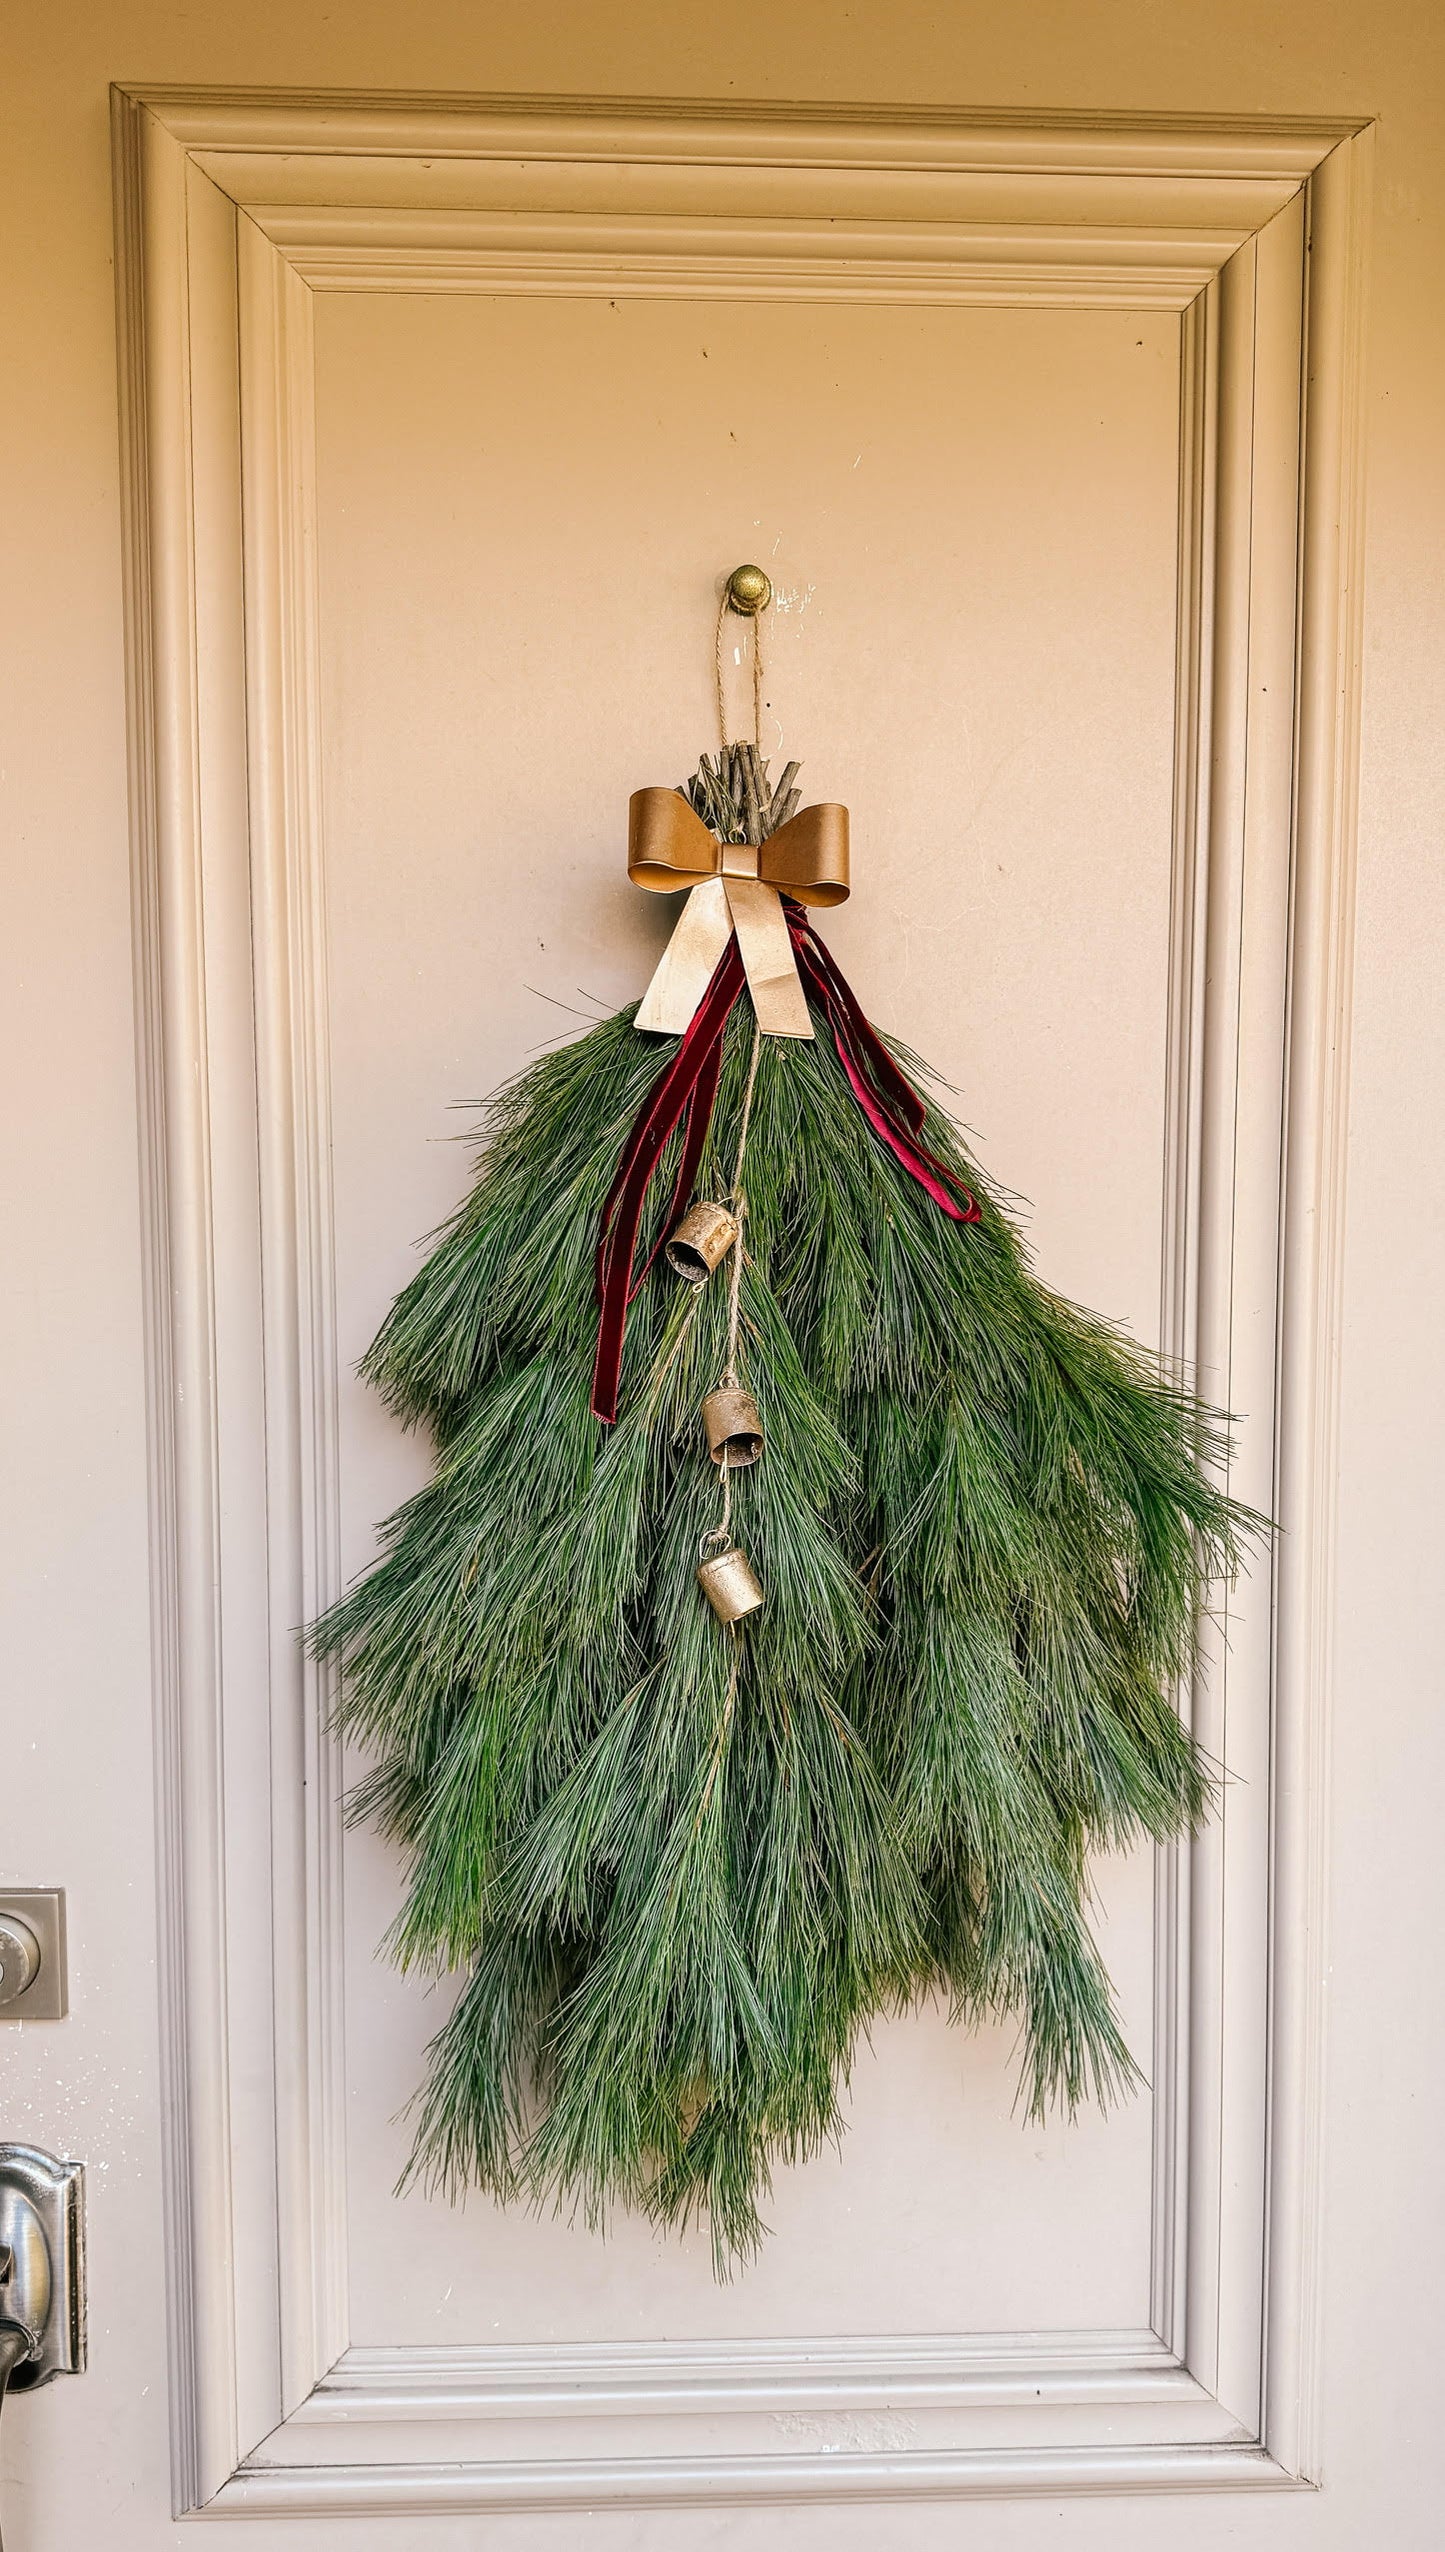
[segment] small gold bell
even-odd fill
[[[725,1460],[731,1468],[747,1467],[757,1461],[763,1449],[763,1435],[759,1414],[751,1394],[740,1388],[723,1384],[705,1396],[701,1412],[712,1460],[720,1466]]]
[[[666,1244],[665,1257],[675,1273],[696,1286],[703,1283],[724,1258],[737,1237],[737,1223],[722,1205],[699,1201],[689,1207]]]
[[[764,1602],[763,1591],[745,1554],[737,1546],[729,1546],[711,1558],[703,1561],[697,1571],[698,1579],[717,1617],[724,1623],[732,1623],[756,1611]]]

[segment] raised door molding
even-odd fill
[[[401,101],[118,90],[114,102],[140,1074],[144,1150],[175,2504],[216,2513],[669,2504],[1292,2485],[1315,2470],[1325,1803],[1332,1608],[1337,1323],[1349,989],[1360,543],[1359,421],[1369,131],[1353,123],[1091,121],[567,100]],[[1179,313],[1179,572],[1163,1317],[1166,1345],[1215,1376],[1230,1405],[1274,1413],[1251,1427],[1236,1485],[1284,1527],[1237,1620],[1220,1625],[1188,1705],[1210,1749],[1242,1776],[1218,1823],[1157,1872],[1152,2327],[916,2340],[355,2350],[347,2342],[339,1776],[324,1695],[291,1626],[337,1584],[328,1059],[315,609],[312,297],[319,291],[650,294],[1163,308]]]

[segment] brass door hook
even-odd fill
[[[736,567],[728,578],[725,593],[726,608],[743,617],[756,617],[768,607],[773,597],[773,589],[768,575],[758,565],[745,563]]]

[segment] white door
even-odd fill
[[[1358,607],[1359,361],[1367,140],[1351,119],[1272,127],[942,121],[232,103],[172,94],[117,104],[134,808],[156,1825],[109,1847],[127,1903],[88,1903],[57,1809],[45,1878],[68,1879],[87,1935],[121,1921],[160,1977],[160,2032],[138,2107],[161,2131],[149,2169],[103,2071],[47,2100],[66,2042],[26,2029],[23,2133],[90,2164],[93,2367],[0,2421],[12,2552],[179,2541],[171,2511],[248,2516],[266,2545],[508,2542],[940,2544],[968,2524],[1025,2552],[1061,2542],[1357,2539],[1320,2479],[1328,1761]],[[542,1044],[641,992],[671,916],[625,879],[628,792],[679,778],[712,739],[712,618],[719,575],[751,557],[774,578],[763,744],[853,811],[854,899],[823,927],[871,1014],[942,1067],[1049,1280],[1190,1363],[1243,1420],[1236,1486],[1285,1528],[1213,1629],[1187,1711],[1227,1773],[1221,1816],[1190,1850],[1100,1863],[1096,1920],[1147,2089],[1116,2114],[1032,2126],[1016,2112],[1009,2032],[961,2033],[930,2009],[881,2025],[858,2065],[843,2149],[780,2177],[762,2259],[719,2286],[706,2244],[398,2193],[409,2097],[446,2001],[377,1956],[401,1889],[395,1856],[340,1812],[348,1778],[295,1634],[373,1552],[376,1527],[428,1468],[353,1370],[387,1304],[467,1182],[474,1105]],[[106,2402],[105,2453],[87,2451],[86,2395]]]

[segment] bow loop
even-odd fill
[[[651,786],[633,793],[629,806],[628,875],[632,883],[655,892],[672,893],[697,884],[718,872],[719,841],[678,790]]]
[[[849,896],[849,819],[847,807],[826,801],[803,808],[761,846],[759,874],[766,883],[806,905],[835,908]]]

